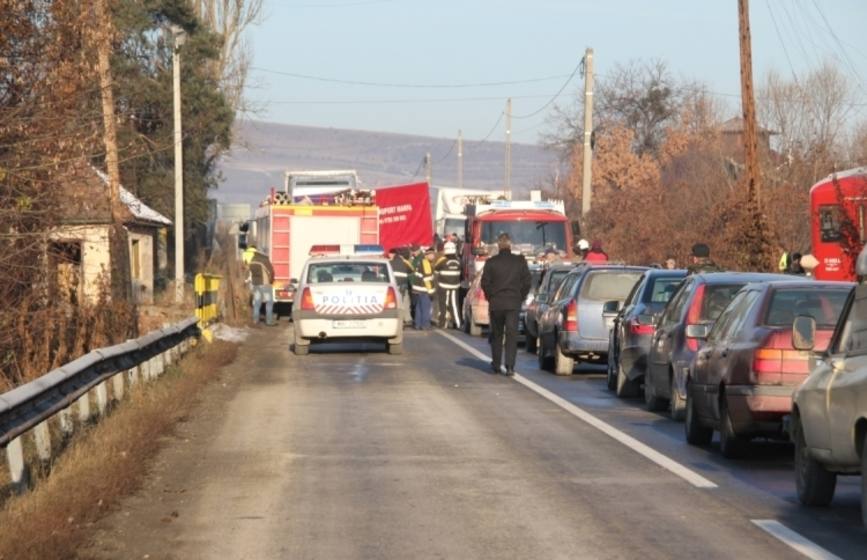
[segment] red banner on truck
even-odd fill
[[[392,248],[416,244],[425,246],[431,244],[433,236],[432,216],[430,202],[429,185],[425,182],[412,184],[382,187],[376,187],[376,204],[379,208],[379,223],[380,243],[387,251]]]

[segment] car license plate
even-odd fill
[[[333,328],[338,329],[346,329],[363,328],[365,322],[358,320],[334,320],[332,323]]]

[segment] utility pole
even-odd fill
[[[752,74],[751,49],[751,37],[749,19],[749,0],[738,0],[740,53],[741,87],[742,106],[744,125],[743,137],[745,154],[745,163],[748,186],[748,200],[755,204],[756,209],[760,211],[760,171],[758,163],[757,130],[755,104]]]
[[[128,237],[123,225],[123,213],[120,198],[120,182],[119,161],[113,90],[113,81],[110,64],[112,23],[106,4],[106,0],[95,0],[96,28],[95,37],[97,53],[97,67],[99,78],[104,127],[104,141],[106,153],[106,165],[108,177],[109,202],[112,219],[109,247],[112,297],[128,300],[131,294],[131,275],[129,255]]]
[[[585,52],[584,61],[585,84],[584,103],[584,125],[582,177],[582,216],[584,216],[591,210],[591,197],[592,193],[591,189],[592,169],[592,148],[591,143],[593,128],[592,116],[593,106],[593,48],[587,48]]]
[[[173,95],[174,117],[174,174],[175,184],[174,188],[175,208],[174,235],[175,255],[175,303],[181,303],[184,299],[185,278],[184,239],[184,219],[183,162],[181,103],[180,62],[179,47],[184,44],[185,36],[183,30],[176,26],[172,26],[172,33],[174,41],[172,61],[173,65]]]
[[[427,152],[425,156],[425,162],[426,182],[428,183],[429,187],[432,186],[432,160],[430,152]]]
[[[114,223],[121,222],[119,199],[119,188],[120,184],[119,163],[114,105],[112,77],[110,65],[110,52],[111,48],[109,34],[111,27],[106,6],[106,0],[96,0],[95,7],[98,20],[98,34],[97,45],[98,67],[104,126],[104,141],[106,152],[106,164],[109,181],[109,191],[110,207]]]
[[[458,178],[458,188],[463,188],[463,147],[462,130],[458,130],[457,149],[457,156]]]
[[[505,163],[504,195],[508,198],[511,199],[511,173],[512,169],[511,152],[511,143],[512,133],[511,129],[512,123],[512,101],[511,97],[507,99],[505,115],[506,121]]]

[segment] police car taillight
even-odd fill
[[[309,287],[305,287],[302,294],[301,301],[301,310],[311,311],[316,309],[315,308],[312,293]]]
[[[394,288],[389,286],[386,295],[384,305],[384,309],[397,309],[397,297]]]

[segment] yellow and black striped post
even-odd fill
[[[194,285],[196,300],[196,316],[198,320],[198,324],[203,336],[208,342],[212,341],[213,336],[208,327],[219,319],[220,311],[218,303],[218,296],[220,281],[222,277],[218,275],[198,273],[195,277]]]

